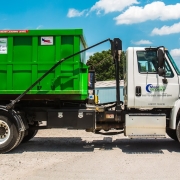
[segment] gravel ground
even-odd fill
[[[180,180],[180,144],[168,138],[156,140],[130,140],[122,135],[108,136],[97,135],[83,131],[64,130],[56,129],[52,129],[50,130],[40,130],[36,136],[36,137],[27,143],[22,144],[12,151],[6,154],[0,154],[0,180],[14,180],[18,179],[27,180],[42,180],[46,179],[54,180],[58,179],[63,180],[97,180],[105,180],[114,179],[129,180],[133,179],[137,180],[154,179],[163,180],[167,179]]]

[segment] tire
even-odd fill
[[[177,138],[176,130],[171,129],[167,129],[166,132],[169,137],[176,141],[178,141],[178,136]]]
[[[38,130],[34,130],[30,128],[26,130],[27,132],[26,131],[27,135],[25,135],[22,141],[22,143],[26,143],[27,142],[31,139],[37,134]]]
[[[20,136],[19,141],[16,146],[16,147],[21,143],[24,138],[25,134],[25,131],[21,131],[23,132],[20,132]]]
[[[176,133],[178,141],[180,142],[180,119],[177,125],[176,132]]]
[[[0,153],[4,153],[8,152],[17,146],[19,142],[21,136],[21,132],[19,132],[17,127],[13,122],[12,118],[7,115],[8,116],[4,115],[0,115]]]

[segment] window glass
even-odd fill
[[[138,67],[139,72],[142,73],[157,73],[157,68],[158,64],[157,59],[157,52],[155,51],[137,51]]]
[[[157,74],[158,64],[157,56],[157,52],[155,51],[137,51],[138,68],[139,73],[150,73],[154,74],[153,73]],[[165,64],[166,77],[173,77],[173,73],[166,59]]]
[[[174,76],[172,71],[168,63],[166,62],[168,61],[165,61],[165,65],[166,77],[173,77]]]
[[[178,75],[180,75],[180,71],[172,57],[168,51],[166,51],[166,54],[171,62],[171,63],[176,71]]]

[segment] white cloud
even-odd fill
[[[170,52],[170,53],[175,61],[178,67],[179,67],[180,67],[180,49],[172,49]],[[179,68],[179,69],[180,69],[180,68]]]
[[[154,28],[151,33],[151,35],[167,35],[176,33],[180,33],[180,22],[178,23],[173,24],[175,25],[169,26],[164,26],[160,28]]]
[[[180,57],[180,49],[172,49],[170,52],[170,54],[174,57]]]
[[[75,9],[71,8],[72,9],[69,9],[67,16],[67,17],[71,18],[75,17],[79,17],[83,15],[84,15],[84,13],[88,10],[79,11]]]
[[[41,29],[43,26],[44,25],[40,25],[35,29]]]
[[[97,11],[97,14],[100,14],[101,11],[104,11],[105,13],[106,14],[112,12],[119,12],[126,8],[127,7],[133,4],[137,4],[140,3],[136,0],[99,0],[99,1],[95,3],[95,4],[91,9],[90,11]]]
[[[139,40],[141,41],[136,41],[138,42],[131,41],[132,44],[139,45],[147,45],[152,44],[152,42],[148,40]]]
[[[148,4],[143,7],[137,6],[132,6],[130,7],[124,12],[118,16],[113,19],[116,20],[116,24],[131,24],[144,22],[148,20],[154,20],[158,19],[162,21],[175,19],[179,19],[180,17],[180,3],[178,3],[174,5],[165,5],[164,2],[158,1],[154,2],[150,3],[152,4]]]

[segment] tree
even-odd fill
[[[115,66],[113,58],[111,54],[111,50],[107,50],[107,51],[98,52],[91,56],[90,57],[88,61],[87,60],[87,65],[92,66],[94,67],[96,74],[96,79],[97,81],[114,80],[115,78]],[[120,79],[123,79],[123,68],[125,68],[125,60],[126,60],[125,56],[125,52],[123,51],[121,54],[119,69],[120,67],[120,76],[119,74]]]

